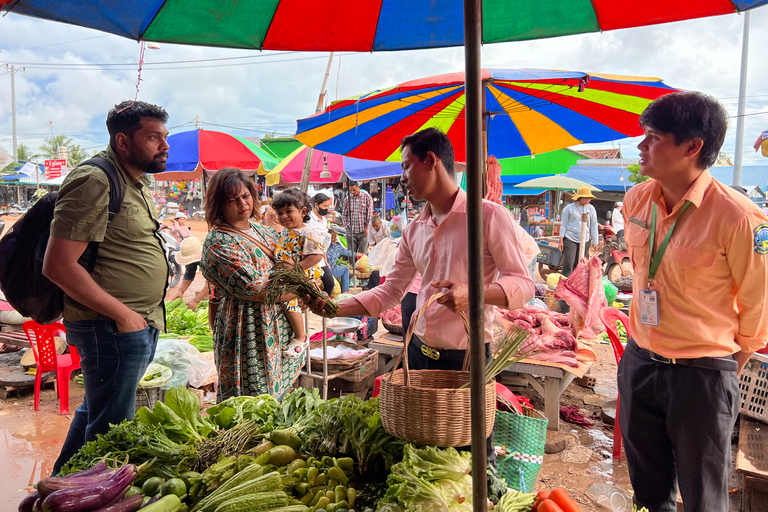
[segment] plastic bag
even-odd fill
[[[606,298],[608,304],[612,304],[616,299],[618,292],[618,288],[609,280],[607,276],[602,277],[602,281]]]
[[[368,257],[364,255],[357,262],[355,267],[358,272],[369,273],[375,269],[369,264]]]
[[[595,483],[587,490],[586,495],[598,505],[600,510],[609,510],[612,512],[628,512],[633,509],[631,496],[624,490],[617,486],[610,484],[603,484]]]
[[[547,285],[550,289],[554,290],[557,286],[559,282],[560,279],[565,278],[562,274],[558,273],[552,273],[548,275],[546,279]]]
[[[172,378],[173,372],[169,367],[158,363],[152,362],[148,366],[141,381],[137,384],[141,388],[153,388],[162,387],[168,384]]]
[[[394,267],[396,255],[398,250],[391,238],[385,238],[375,245],[371,250],[368,257],[368,263],[375,267],[379,267],[380,276],[386,276]]]
[[[173,372],[172,378],[161,388],[166,390],[180,385],[185,387],[187,383],[194,387],[200,387],[209,376],[215,372],[215,368],[211,364],[199,357],[200,351],[185,340],[175,339],[159,339],[153,362],[169,367]]]

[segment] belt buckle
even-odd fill
[[[421,346],[421,351],[424,356],[436,361],[440,359],[440,354],[438,350],[423,344]]]
[[[656,352],[649,351],[651,360],[665,364],[675,364],[675,359],[673,358],[668,358],[655,353]]]

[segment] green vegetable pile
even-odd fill
[[[623,323],[619,321],[616,321],[617,328],[620,340],[622,344],[626,345],[628,338],[626,330]],[[600,338],[604,341],[610,343],[610,339],[607,332],[600,333]]]
[[[208,326],[208,301],[201,301],[195,310],[189,310],[187,306],[181,298],[178,298],[173,301],[166,303],[166,328],[169,333],[174,333],[180,336],[196,335],[210,335],[211,332]]]

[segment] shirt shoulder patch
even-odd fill
[[[758,254],[764,255],[768,253],[768,223],[763,223],[754,228],[754,251]]]

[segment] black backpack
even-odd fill
[[[0,286],[7,300],[16,311],[42,324],[48,324],[56,321],[62,316],[64,292],[55,284],[43,275],[42,269],[54,213],[57,192],[51,192],[38,200],[34,205],[12,228],[0,241]],[[105,173],[109,181],[109,222],[120,211],[122,203],[122,189],[117,171],[111,162],[101,157],[94,157],[80,164],[97,166]],[[90,273],[95,267],[99,242],[91,242],[79,262]]]

